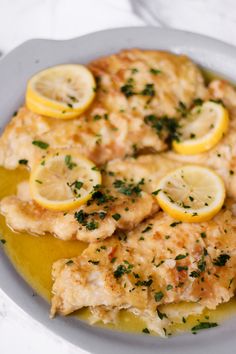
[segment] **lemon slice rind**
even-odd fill
[[[77,116],[87,109],[95,97],[95,90],[96,84],[93,75],[85,66],[77,64],[69,64],[65,65],[60,65],[46,69],[36,74],[28,81],[26,93],[26,104],[28,108],[36,113],[51,117],[64,119],[73,118]]]
[[[158,194],[156,197],[160,206],[164,211],[175,219],[180,221],[192,223],[193,222],[202,222],[211,220],[220,210],[222,208],[225,198],[225,188],[224,183],[220,177],[216,173],[209,169],[201,166],[193,165],[186,165],[171,172],[161,179],[158,185]],[[182,175],[191,176],[192,190],[190,185],[186,187],[186,181],[181,185],[179,184],[176,189],[176,193],[170,194],[167,186],[175,182]],[[196,194],[198,199],[199,197],[204,199],[202,201],[203,205],[207,200],[207,205],[204,205],[198,208],[193,207],[193,201],[191,202],[190,198],[195,198]],[[194,182],[198,185],[194,191]],[[201,179],[203,179],[205,184],[201,184]],[[188,192],[190,188],[192,192]],[[185,200],[187,196],[187,203]],[[207,192],[210,191],[214,193]]]
[[[214,127],[209,127],[207,132],[203,136],[195,138],[191,138],[185,139],[181,141],[173,141],[172,145],[174,149],[177,153],[187,155],[191,155],[201,153],[209,150],[219,143],[219,142],[224,136],[228,129],[229,121],[228,111],[220,104],[210,101],[206,101],[202,106],[193,108],[190,114],[195,115],[196,119],[194,123],[195,127],[200,126],[201,122],[198,123],[198,116],[205,114],[207,120],[207,110],[215,113]],[[191,126],[191,121],[188,127],[186,123],[188,118],[184,119],[186,125],[185,127],[189,130]],[[182,128],[182,132],[184,136],[185,128]],[[193,135],[195,133],[194,128],[192,130]]]
[[[74,209],[86,203],[91,198],[94,191],[94,187],[101,184],[101,173],[97,169],[93,162],[71,150],[64,150],[51,153],[47,157],[34,167],[30,175],[30,191],[32,199],[41,206],[47,209],[57,211],[65,211]],[[65,161],[68,156],[71,163],[73,167],[69,168]],[[76,181],[83,185],[78,190],[74,187]]]

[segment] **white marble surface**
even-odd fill
[[[6,53],[17,45],[30,38],[47,38],[66,39],[94,31],[111,27],[117,27],[149,24],[183,29],[205,34],[236,44],[236,0],[129,0],[91,0],[0,0],[0,51]],[[53,334],[26,314],[19,308],[0,290],[0,354],[47,354],[51,353],[64,354],[82,354],[86,352],[74,346]]]

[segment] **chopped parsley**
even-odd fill
[[[177,110],[182,116],[182,117],[186,117],[187,115],[187,108],[185,104],[181,101],[179,101],[179,104]]]
[[[99,227],[99,223],[97,221],[93,220],[92,220],[86,224],[86,229],[91,231],[97,229]]]
[[[162,73],[162,71],[158,69],[152,68],[150,69],[150,73],[154,74],[152,75],[157,75]]]
[[[213,264],[217,266],[225,266],[225,265],[230,258],[231,257],[227,254],[221,254],[215,259],[213,259]]]
[[[22,165],[27,165],[28,164],[28,160],[26,159],[21,159],[17,162]]]
[[[74,263],[73,260],[68,260],[66,263],[66,265],[69,265]]]
[[[212,328],[217,326],[219,325],[215,322],[200,322],[199,324],[191,328],[191,331],[194,332],[199,330]]]
[[[129,274],[134,266],[126,261],[126,262],[124,260],[124,264],[125,262],[126,264],[127,265],[122,264],[118,266],[116,270],[114,272],[114,277],[117,279],[121,278],[124,274]]]
[[[152,115],[149,115],[144,118],[144,122],[148,125],[150,125],[156,132],[158,136],[162,136],[163,133],[168,135],[167,136],[167,142],[170,143],[174,140],[179,141],[179,133],[178,131],[179,125],[178,121],[174,118],[170,118],[166,116],[162,117],[159,117],[155,115],[151,114]]]
[[[65,158],[65,163],[68,168],[68,169],[72,170],[73,168],[77,166],[77,164],[73,162],[72,163],[72,159],[71,155],[66,155]]]
[[[93,214],[89,214],[83,211],[83,210],[79,210],[81,211],[75,212],[74,216],[78,223],[79,223],[83,226],[85,226],[87,230],[94,230],[98,228],[99,227],[99,223],[96,221],[92,219],[93,220],[88,220],[90,216],[91,215],[95,215],[92,213]]]
[[[5,239],[0,239],[0,241],[3,245],[7,242],[6,241]]]
[[[157,292],[156,292],[154,296],[156,302],[157,302],[161,301],[164,296],[163,292],[161,291]]]
[[[135,283],[135,286],[141,286],[150,287],[153,282],[153,280],[151,279],[142,281],[140,280]]]
[[[170,284],[168,284],[166,288],[167,292],[168,291],[173,289],[173,286]]]
[[[193,100],[193,105],[196,106],[201,106],[203,104],[203,100],[201,98],[197,98]]]
[[[151,193],[156,196],[157,194],[158,196],[158,193],[162,190],[160,189],[157,190]]]
[[[188,253],[184,254],[180,254],[175,257],[175,260],[180,260],[186,258],[188,255]]]
[[[141,92],[141,95],[146,96],[154,97],[155,93],[155,89],[154,84],[146,84],[144,88]]]
[[[134,74],[138,72],[139,70],[136,68],[132,68],[131,71],[132,74]]]
[[[157,310],[156,309],[159,318],[162,320],[164,318],[168,318],[166,314],[161,312],[162,311],[159,311],[158,307]]]
[[[133,79],[129,79],[126,84],[121,87],[120,90],[124,95],[128,98],[136,94],[134,90]]]
[[[206,238],[206,233],[205,232],[201,232],[200,234],[201,238],[204,238],[202,239]]]
[[[35,182],[37,182],[38,184],[42,184],[44,183],[40,180],[36,179]]]
[[[198,261],[197,265],[200,272],[201,272],[205,271],[206,267],[205,255],[206,256],[208,254],[206,249],[204,249],[204,251],[202,255],[200,260]]]
[[[151,230],[152,228],[152,224],[150,224],[141,232],[144,233],[145,233]]]
[[[100,262],[99,261],[89,260],[88,261],[88,262],[94,265],[98,265]]]
[[[210,99],[210,101],[215,103],[220,104],[225,107],[224,102],[220,99]]]
[[[192,271],[189,276],[193,278],[197,278],[200,277],[200,272],[198,271]]]
[[[179,222],[174,222],[169,225],[171,227],[175,227],[180,224],[182,224],[182,221],[177,221]]]
[[[188,266],[177,266],[177,270],[180,271],[184,271],[182,270],[187,271],[188,270]]]
[[[98,215],[101,220],[104,220],[107,214],[106,212],[100,211],[102,212],[98,212]]]
[[[122,180],[118,179],[113,182],[113,185],[118,191],[119,192],[127,196],[131,196],[133,195],[140,196],[142,190],[140,186],[144,184],[144,179],[141,179],[137,184],[133,183],[129,183],[125,180]]]
[[[92,198],[87,202],[87,205],[91,205],[92,200],[93,201],[98,205],[104,204],[108,202],[115,201],[116,198],[108,194],[106,194],[101,191],[96,191],[92,194]]]
[[[150,334],[150,332],[148,328],[145,328],[141,331],[146,334]]]
[[[117,221],[121,218],[121,215],[118,213],[116,213],[112,215],[112,218]]]
[[[31,143],[34,145],[42,149],[47,149],[49,146],[49,144],[45,142],[39,140],[35,140]]]

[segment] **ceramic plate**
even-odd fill
[[[236,48],[222,42],[203,36],[175,30],[160,29],[153,27],[133,27],[131,28],[113,29],[99,32],[74,39],[65,41],[44,40],[38,39],[27,41],[0,60],[0,95],[1,99],[0,112],[0,125],[1,129],[8,121],[14,112],[23,102],[27,80],[36,72],[47,67],[64,63],[85,63],[100,56],[112,54],[126,48],[138,47],[144,49],[161,49],[188,55],[197,63],[220,74],[220,75],[236,82]],[[169,339],[135,334],[129,334],[93,327],[78,319],[58,317],[53,320],[48,319],[49,304],[39,297],[32,297],[32,290],[17,273],[4,254],[2,246],[0,253],[0,286],[7,295],[25,311],[48,328],[62,337],[85,350],[98,354],[119,353],[132,354],[150,354],[154,353],[171,354],[179,354],[186,353],[190,354],[209,353],[220,354],[224,352],[228,354],[235,352],[236,342],[235,330],[236,326],[236,317],[227,320],[220,326],[214,329],[202,331],[195,336],[190,333],[186,333]]]

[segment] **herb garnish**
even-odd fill
[[[121,215],[118,213],[116,213],[112,215],[112,218],[117,221],[121,218]]]
[[[199,106],[203,104],[203,100],[201,98],[197,98],[193,100],[193,105],[195,106]]]
[[[28,164],[28,160],[26,159],[21,159],[17,162],[22,165],[27,165]]]
[[[90,263],[94,265],[98,265],[100,262],[99,261],[89,260],[88,259],[88,263]]]
[[[184,254],[180,254],[175,257],[175,260],[180,260],[186,258],[188,255],[188,253]]]
[[[142,229],[142,233],[145,233],[151,230],[152,228],[152,224],[149,224],[143,231]]]
[[[150,73],[151,73],[155,75],[161,74],[163,72],[161,70],[153,68],[150,69]]]
[[[39,140],[35,140],[31,142],[33,143],[32,144],[42,149],[47,149],[49,146],[49,144],[45,142]]]
[[[75,212],[74,216],[78,223],[79,223],[83,226],[85,226],[87,230],[94,230],[98,228],[99,227],[99,223],[96,221],[92,219],[93,220],[88,220],[89,217],[94,215],[94,213],[89,214],[83,211],[83,210],[79,210],[81,211]]]
[[[124,264],[119,265],[115,271],[114,272],[114,277],[117,279],[121,278],[124,274],[129,274],[134,266],[128,262],[126,261],[127,262],[123,261],[128,265],[122,265]]]
[[[200,322],[199,324],[191,328],[191,331],[195,332],[196,331],[204,329],[212,328],[218,326],[218,324],[214,322]]]
[[[73,168],[77,166],[77,164],[73,162],[72,163],[72,159],[71,155],[66,155],[65,158],[65,163],[68,168],[68,169],[72,170]]]
[[[162,320],[164,318],[168,318],[166,314],[161,312],[162,311],[159,311],[158,307],[156,310],[159,318]]]
[[[147,334],[151,333],[150,332],[148,328],[144,328],[142,331],[143,333]]]
[[[193,278],[197,278],[200,277],[200,272],[198,271],[193,271],[188,275]]]
[[[175,227],[180,224],[182,224],[182,221],[177,221],[179,222],[174,222],[169,225],[171,227]]]
[[[161,291],[157,292],[156,292],[154,296],[156,302],[162,301],[161,300],[164,296],[163,292]]]
[[[142,281],[140,280],[135,283],[135,286],[141,286],[150,287],[153,282],[153,280],[151,279]]]
[[[177,266],[177,270],[179,271],[183,271],[183,270],[187,271],[188,270],[188,266]]]
[[[158,195],[158,193],[162,190],[160,189],[157,190],[151,193],[154,195]]]
[[[185,104],[181,101],[179,101],[179,105],[177,109],[177,111],[183,116],[181,117],[186,117],[188,112],[187,113],[187,108]]]
[[[99,205],[109,202],[114,201],[117,199],[111,195],[103,193],[102,191],[96,191],[92,194],[92,198],[87,202],[87,205],[91,205],[91,202],[94,201],[95,201],[96,204]]]
[[[158,136],[162,136],[163,133],[168,135],[167,136],[167,142],[170,143],[174,140],[179,141],[179,135],[178,131],[179,125],[178,121],[174,118],[170,118],[166,116],[163,117],[159,117],[155,115],[151,114],[152,115],[149,115],[144,118],[144,122],[148,125],[149,125],[155,130],[158,135]]]
[[[128,98],[136,94],[134,90],[133,82],[134,81],[129,79],[126,84],[121,87],[120,90],[124,95]]]
[[[139,187],[144,184],[144,179],[141,179],[137,184],[131,183],[126,182],[128,181],[118,179],[113,182],[113,185],[118,191],[119,192],[125,195],[130,196],[134,194],[135,195],[140,196],[142,189]]]
[[[73,260],[68,260],[66,263],[66,265],[69,265],[74,263]]]
[[[154,97],[155,93],[155,89],[154,84],[146,84],[144,88],[141,92],[141,95],[147,96]]]
[[[213,259],[213,264],[217,266],[225,266],[225,265],[230,258],[231,257],[227,254],[221,254],[215,259]]]

